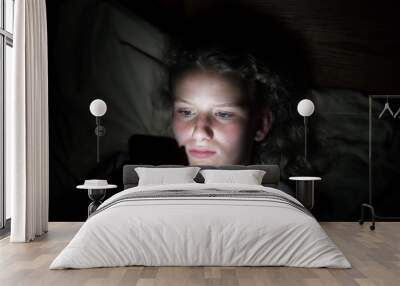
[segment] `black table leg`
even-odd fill
[[[88,191],[88,195],[89,197],[92,201],[88,207],[88,218],[101,204],[103,199],[104,199],[106,192],[106,190],[104,189],[89,189]]]
[[[296,181],[296,197],[304,206],[310,210],[313,208],[314,204],[314,181]]]

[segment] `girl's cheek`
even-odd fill
[[[245,125],[240,122],[231,122],[233,123],[229,123],[219,124],[214,128],[220,132],[221,137],[225,138],[225,140],[233,143],[234,142],[240,140],[241,136],[244,131]]]
[[[190,139],[191,135],[191,125],[193,125],[189,122],[186,122],[178,119],[174,119],[173,122],[173,129],[175,136],[176,140],[177,140],[179,145],[183,145]]]

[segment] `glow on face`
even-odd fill
[[[184,146],[190,165],[200,165],[245,164],[248,159],[251,147],[252,140],[249,116],[249,112],[243,95],[239,85],[231,79],[219,74],[207,72],[193,72],[186,75],[177,82],[175,88],[175,98],[173,116],[173,128],[176,140],[180,146]]]

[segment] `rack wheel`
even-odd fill
[[[360,225],[363,225],[364,221],[362,220],[360,220],[358,221]]]
[[[373,225],[371,225],[370,228],[370,230],[375,230],[375,226]]]

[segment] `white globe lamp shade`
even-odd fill
[[[304,117],[306,117],[311,116],[314,112],[314,105],[312,101],[308,99],[304,99],[299,102],[297,107],[298,113]]]
[[[99,99],[96,99],[92,101],[89,108],[92,115],[97,117],[101,117],[102,116],[106,113],[107,109],[107,105],[106,104],[103,100]]]

